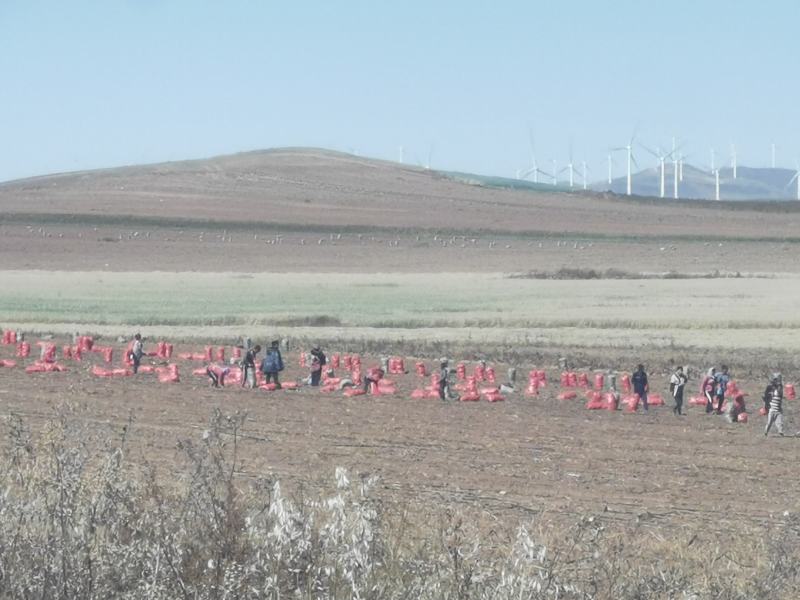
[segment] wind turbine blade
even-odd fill
[[[631,158],[632,162],[638,170],[640,168],[637,161],[636,160],[635,156],[631,153]]]
[[[659,159],[661,158],[661,155],[647,146],[641,143],[637,144],[647,152],[656,158]]]
[[[788,189],[800,176],[800,171],[797,171],[790,181],[786,184],[785,189]]]

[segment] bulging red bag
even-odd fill
[[[505,401],[505,397],[503,396],[498,392],[494,393],[485,395],[486,400],[491,403]]]
[[[663,398],[657,394],[648,394],[648,406],[663,406],[664,402]]]
[[[29,342],[23,341],[17,345],[16,356],[20,358],[25,358],[29,357],[31,348]]]
[[[480,395],[476,393],[468,392],[459,396],[459,401],[464,402],[476,402],[480,400]]]
[[[621,378],[621,382],[622,388],[624,393],[630,394],[632,390],[631,385],[631,380],[629,374],[623,374]]]
[[[796,399],[796,394],[795,387],[792,383],[787,383],[785,386],[785,395],[788,400],[792,400]]]
[[[565,391],[560,393],[557,397],[557,399],[562,401],[575,399],[577,397],[577,393],[573,391]]]
[[[366,393],[363,388],[357,387],[351,387],[344,390],[344,395],[348,397],[352,397],[365,395]]]
[[[219,362],[225,362],[225,348],[221,346],[216,349],[216,360]]]
[[[747,423],[748,421],[748,414],[746,413],[740,413],[737,418],[738,422],[743,423]]]
[[[340,354],[336,353],[332,355],[331,360],[331,364],[332,368],[337,369],[339,368],[340,364]]]
[[[597,373],[594,377],[594,389],[598,391],[602,390],[604,386],[604,375],[601,373]]]
[[[5,360],[0,360],[0,367],[8,368],[12,368],[16,367],[17,363],[13,360],[7,359],[3,359]]]
[[[495,383],[496,381],[496,376],[495,371],[493,367],[487,367],[485,371],[486,380],[491,383]]]

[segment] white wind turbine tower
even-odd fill
[[[612,184],[612,175],[613,159],[611,151],[610,153],[609,151],[607,159],[608,165],[608,185],[611,186]]]
[[[626,146],[624,146],[612,149],[612,151],[626,151],[627,155],[627,185],[626,187],[627,195],[632,195],[632,168],[634,163],[638,169],[638,164],[633,154],[632,150],[636,135],[635,130],[634,133]]]
[[[718,201],[720,200],[720,174],[719,169],[714,169],[715,181],[715,200]]]
[[[800,161],[796,161],[796,172],[792,179],[789,182],[786,187],[788,188],[791,184],[796,182],[797,186],[797,192],[796,199],[800,202]]]
[[[569,178],[569,186],[571,190],[574,186],[574,178],[575,172],[573,160],[573,155],[572,144],[570,144],[569,157],[569,163],[561,172],[567,171]]]
[[[585,192],[588,188],[588,175],[587,177],[588,169],[587,163],[584,159],[582,162],[582,181],[583,189]]]
[[[656,152],[645,146],[641,145],[645,150],[653,156],[658,159],[660,171],[660,197],[665,199],[665,165],[666,159],[670,158],[674,154],[675,150],[665,155],[659,147]]]
[[[731,147],[731,163],[733,175],[733,179],[737,179],[737,156],[736,147],[732,142]]]
[[[533,175],[533,183],[539,183],[538,176],[543,172],[539,169],[535,153],[535,148],[533,134],[529,128],[529,136],[530,152],[531,166],[526,170],[517,170],[517,179],[526,179],[529,175]]]

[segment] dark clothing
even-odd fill
[[[682,415],[683,395],[685,386],[687,379],[686,375],[682,372],[674,372],[670,379],[670,386],[671,392],[675,401],[675,406],[673,410],[674,414],[678,415]]]
[[[320,367],[324,367],[327,363],[326,357],[324,353],[320,350],[312,350],[310,353],[313,358],[316,358],[319,363]]]
[[[278,372],[265,372],[264,375],[265,379],[265,383],[270,383],[271,379],[276,385],[277,389],[281,389],[281,385],[278,378]]]
[[[730,376],[726,373],[719,373],[715,375],[715,393],[717,401],[716,413],[721,413],[723,403],[725,398],[725,394],[727,389],[727,385],[730,380]]]
[[[712,413],[714,409],[713,406],[713,402],[714,398],[712,390],[705,390],[704,393],[706,400],[706,414]]]
[[[770,383],[766,388],[763,395],[764,407],[766,411],[770,410],[773,397],[776,395],[780,398],[781,404],[780,408],[782,409],[783,390],[782,385]]]
[[[443,401],[447,400],[447,392],[449,392],[449,386],[448,382],[449,376],[449,369],[446,367],[441,367],[439,375],[439,380],[438,391],[440,399]]]
[[[284,366],[280,350],[276,348],[270,348],[267,352],[261,364],[261,370],[265,375],[268,373],[277,373],[283,370]]]
[[[247,385],[252,388],[255,387],[255,360],[257,353],[254,349],[249,349],[245,354],[242,363],[242,380],[241,384],[243,387]]]
[[[311,378],[311,386],[319,386],[320,381],[322,372],[322,368],[320,368],[316,370],[312,370],[310,380]]]
[[[634,393],[640,396],[645,412],[648,410],[648,400],[647,396],[648,386],[648,381],[647,374],[643,371],[638,370],[631,376],[631,381]]]

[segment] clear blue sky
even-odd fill
[[[603,177],[607,147],[624,144],[638,122],[641,139],[652,146],[669,144],[673,134],[686,141],[695,163],[706,164],[712,144],[726,158],[732,141],[738,145],[741,164],[768,165],[772,140],[778,145],[778,163],[791,167],[800,152],[800,85],[798,78],[800,3],[795,0],[723,0],[471,1],[225,0],[0,0],[0,180],[59,171],[199,157],[274,146],[320,146],[394,160],[402,144],[408,162],[423,162],[433,146],[432,167],[508,175],[529,164],[528,124],[534,129],[538,160],[567,162],[571,139],[576,161],[587,158],[597,179]]]

